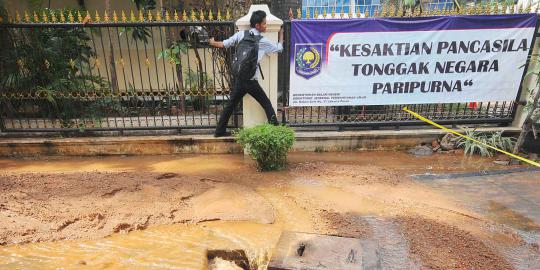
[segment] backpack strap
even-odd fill
[[[264,76],[262,70],[262,69],[259,63],[257,64],[258,66],[258,68],[261,75],[261,77],[264,81]],[[262,35],[256,35],[256,38],[258,44],[263,37]]]
[[[259,63],[258,66],[262,79],[264,80],[264,77],[261,66],[260,65]]]

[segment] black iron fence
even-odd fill
[[[224,21],[218,13],[215,20],[211,13],[171,14],[167,13],[111,14],[91,16],[69,11],[49,11],[39,14],[12,15],[0,23],[0,117],[0,130],[5,131],[45,131],[214,128],[229,94],[232,80],[229,70],[233,51],[209,48],[207,38],[223,39],[233,34],[236,27],[228,14]],[[278,112],[283,123],[292,126],[376,127],[383,125],[397,126],[423,124],[401,110],[404,105],[289,107],[288,98],[289,87],[290,25],[288,20],[285,25],[285,49],[279,58],[278,84],[279,104]],[[406,106],[423,115],[444,124],[487,123],[506,125],[513,120],[517,105],[515,100],[495,102],[431,104],[410,104]],[[514,9],[494,7],[469,8],[458,11],[426,11],[418,10],[404,11],[390,7],[382,8],[381,14],[368,15],[393,17],[467,14],[480,14],[499,13]],[[230,123],[230,127],[241,127],[241,113],[238,109]],[[344,14],[325,14],[324,17],[343,18]]]
[[[60,11],[14,19],[9,23],[0,24],[2,48],[0,52],[0,128],[5,131],[121,130],[130,129],[213,128],[231,90],[231,78],[229,70],[232,51],[208,47],[208,36],[223,39],[235,32],[234,21],[212,20],[193,16],[182,21],[177,15],[163,14],[163,18],[154,18],[152,14],[128,17],[124,14],[100,19],[99,15],[83,17],[68,11]],[[231,122],[231,127],[238,127],[240,120],[238,111]]]

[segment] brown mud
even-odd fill
[[[164,157],[122,157],[20,160],[0,160],[0,243],[5,246],[0,250],[0,268],[17,265],[32,268],[38,262],[51,268],[84,266],[89,269],[113,268],[118,269],[142,268],[147,269],[203,269],[207,267],[205,252],[210,249],[244,249],[250,260],[260,260],[259,266],[266,262],[282,231],[297,231],[375,240],[380,244],[383,269],[507,269],[520,268],[516,258],[509,258],[500,250],[519,249],[523,257],[540,255],[517,234],[500,228],[490,216],[465,207],[452,196],[432,187],[412,181],[409,175],[417,173],[447,173],[510,168],[495,165],[488,159],[470,158],[449,154],[438,154],[428,158],[410,156],[401,152],[352,153],[291,154],[289,168],[282,172],[260,173],[255,171],[253,162],[240,155],[219,155]],[[228,264],[218,259],[213,259],[210,265]],[[527,220],[527,227],[537,228],[533,220]]]

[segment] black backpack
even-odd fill
[[[232,64],[232,73],[234,77],[243,80],[250,80],[255,74],[257,70],[258,64],[258,58],[259,42],[263,37],[260,35],[255,35],[248,30],[245,30],[243,39],[239,43],[236,48],[236,52],[233,59]]]

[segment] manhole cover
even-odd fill
[[[350,269],[381,269],[378,251],[378,246],[374,241],[332,236],[293,232],[283,232],[269,264],[268,270],[301,269],[341,269],[345,270]]]

